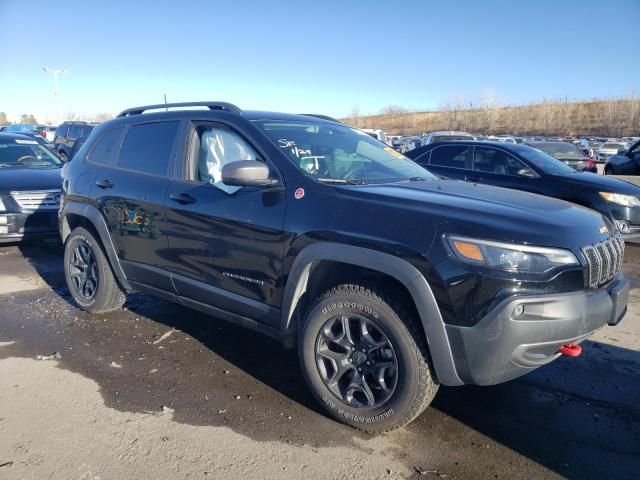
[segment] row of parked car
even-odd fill
[[[68,121],[63,123],[56,127],[36,124],[16,124],[0,127],[0,132],[13,133],[29,136],[45,147],[52,151],[64,161],[72,157],[75,152],[74,147],[79,148],[96,125],[85,122],[77,121]]]
[[[440,385],[490,385],[514,379],[563,355],[579,356],[582,341],[605,324],[618,325],[627,311],[629,284],[621,269],[626,245],[620,231],[627,221],[629,234],[640,227],[640,189],[617,179],[579,172],[532,146],[496,142],[440,141],[410,151],[414,161],[363,132],[323,116],[246,111],[226,102],[137,106],[96,127],[81,148],[66,163],[30,136],[0,132],[0,239],[10,240],[56,232],[64,242],[64,264],[67,286],[76,306],[96,314],[122,307],[129,291],[145,292],[255,330],[298,350],[301,372],[315,398],[333,418],[367,432],[385,432],[409,423],[429,405]]]
[[[585,138],[581,139],[552,137],[523,137],[504,135],[496,136],[474,135],[466,132],[456,131],[440,131],[414,136],[391,136],[379,129],[364,129],[365,133],[391,146],[396,150],[404,154],[431,144],[447,141],[472,141],[495,142],[511,144],[523,144],[531,146],[550,155],[577,170],[598,173],[597,163],[605,163],[603,171],[605,175],[640,175],[640,166],[634,159],[632,146],[640,141],[640,137],[626,137],[622,139],[615,139]]]

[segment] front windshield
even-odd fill
[[[382,183],[412,180],[435,180],[437,177],[385,144],[375,140],[365,133],[341,124],[306,122],[272,121],[261,121],[256,123],[293,163],[306,174],[320,181],[340,183]]]
[[[533,147],[558,159],[569,159],[584,160],[585,156],[575,145],[567,143],[550,143],[538,143],[533,145]]]
[[[28,140],[17,139],[4,143],[0,143],[0,168],[7,167],[59,167],[63,163],[58,158],[47,149],[34,140]]]
[[[577,171],[551,156],[535,148],[517,144],[512,147],[516,153],[518,153],[532,164],[545,173],[555,175],[575,174]]]

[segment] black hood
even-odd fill
[[[401,232],[404,241],[421,243],[428,231],[470,236],[499,241],[569,248],[575,251],[586,245],[599,242],[608,237],[611,225],[597,212],[577,205],[549,197],[502,188],[448,180],[342,187],[343,194],[360,201],[358,218],[378,218],[393,219],[375,229],[382,235],[388,232],[393,236]],[[352,214],[345,212],[338,216],[338,228],[347,228],[355,219]],[[429,223],[420,224],[420,218]],[[609,230],[600,230],[606,225]]]
[[[62,184],[60,173],[61,167],[43,168],[15,168],[9,167],[7,168],[0,168],[0,193],[7,193],[13,191],[47,190],[60,189]]]
[[[588,172],[578,172],[565,175],[559,175],[562,179],[563,183],[575,184],[577,188],[593,188],[593,190],[632,195],[640,197],[640,186],[631,183],[620,179]]]

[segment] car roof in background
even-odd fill
[[[16,140],[27,140],[34,141],[32,137],[28,135],[24,134],[14,133],[0,132],[0,143],[4,144],[9,143],[15,143]]]

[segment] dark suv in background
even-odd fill
[[[248,111],[227,103],[203,102],[133,108],[98,126],[67,167],[60,216],[66,280],[73,298],[82,309],[97,313],[122,307],[127,291],[146,292],[256,330],[298,349],[302,372],[312,393],[334,418],[365,431],[388,431],[410,422],[428,406],[440,385],[493,384],[513,379],[563,355],[579,355],[582,341],[605,324],[616,325],[626,313],[629,283],[621,271],[625,245],[612,224],[597,212],[547,197],[456,181],[442,180],[369,135],[338,122],[310,116]],[[145,113],[177,106],[180,110]],[[198,106],[207,110],[186,110]]]
[[[84,122],[69,122],[65,122],[58,126],[55,131],[53,143],[60,157],[65,161],[70,158],[75,143],[77,139],[85,137],[86,138],[95,126]]]

